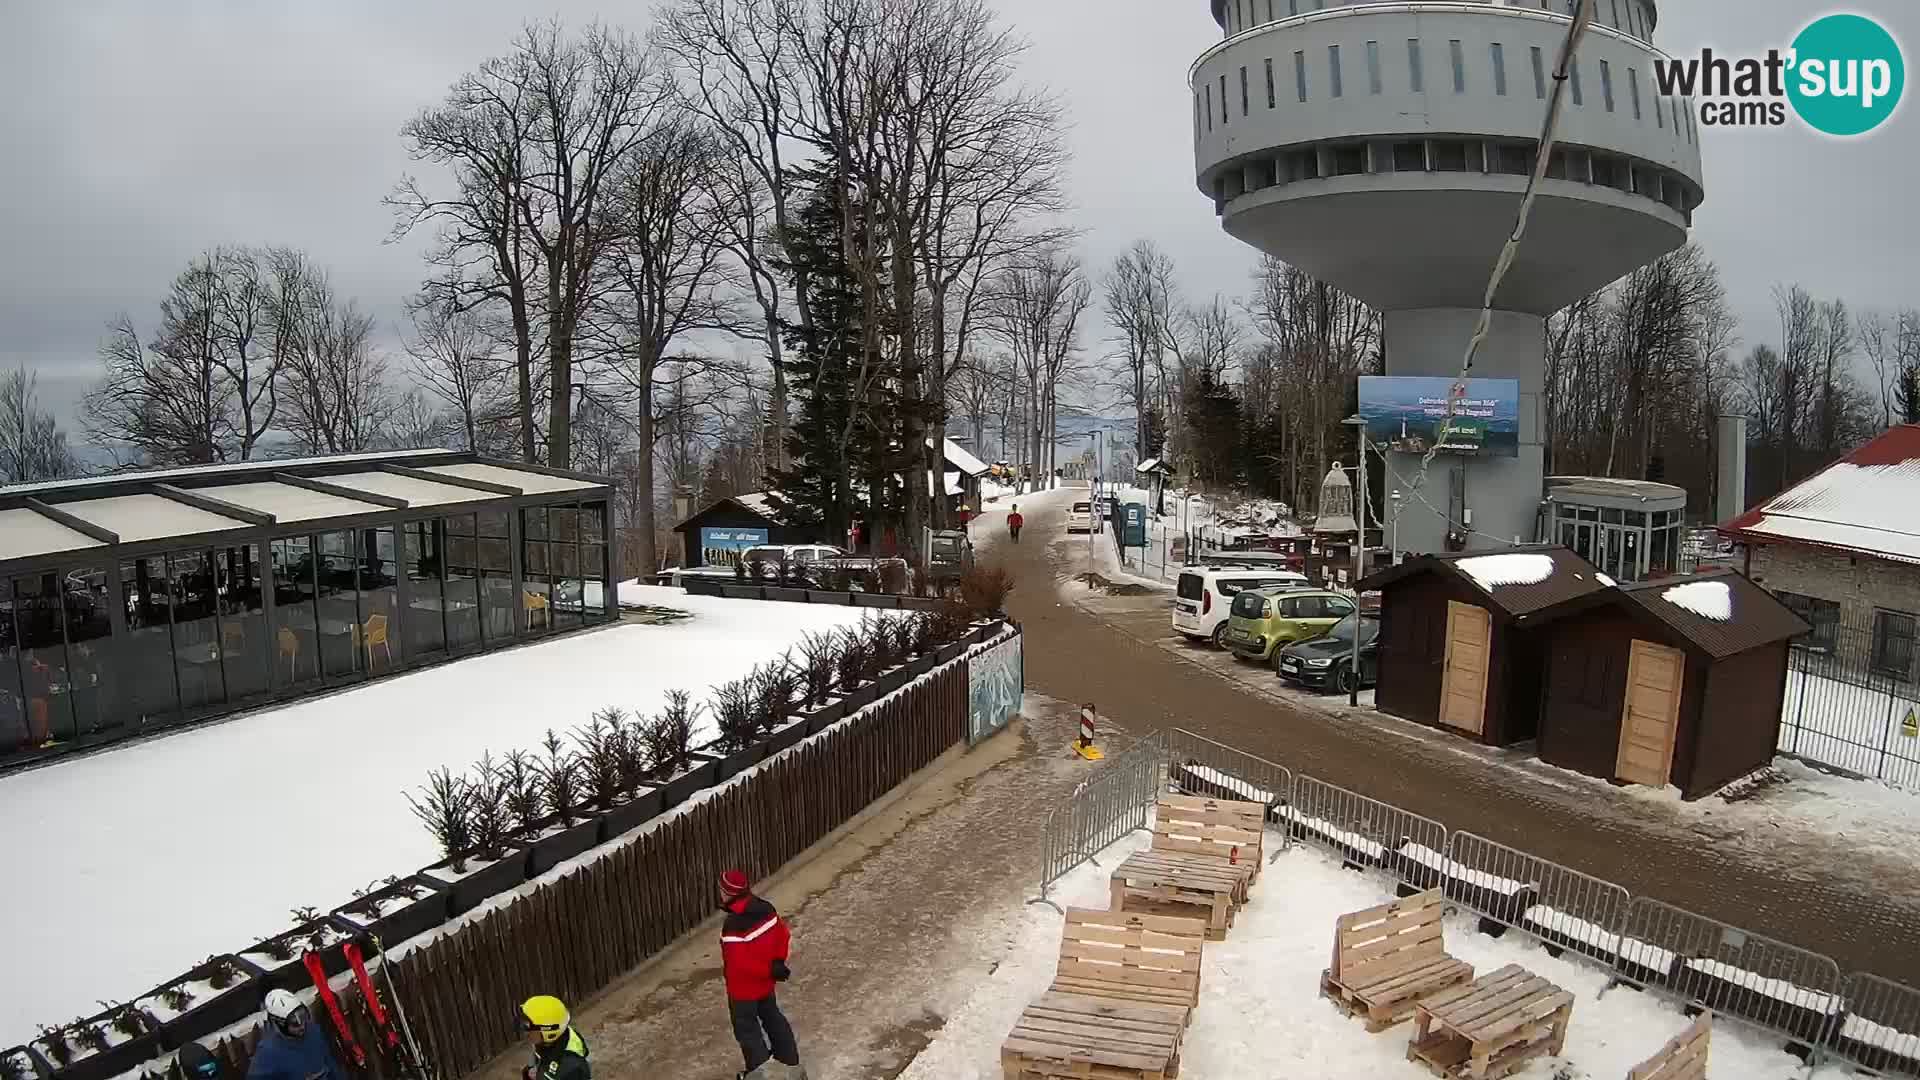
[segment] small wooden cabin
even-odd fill
[[[1546,666],[1537,753],[1549,763],[1596,777],[1656,787],[1677,786],[1685,798],[1697,798],[1768,764],[1775,755],[1792,638],[1809,630],[1808,624],[1744,575],[1726,570],[1624,585],[1573,598],[1522,617],[1519,625],[1543,641]]]
[[[682,566],[693,567],[729,564],[739,558],[739,553],[752,546],[821,543],[845,544],[845,538],[823,538],[819,528],[791,525],[782,511],[764,491],[720,499],[673,527],[682,538]]]
[[[1487,745],[1504,746],[1534,738],[1538,729],[1543,658],[1537,634],[1518,625],[1519,619],[1547,607],[1608,588],[1606,581],[1593,566],[1563,546],[1514,547],[1500,552],[1416,556],[1361,580],[1359,589],[1381,593],[1381,633],[1376,707],[1393,715],[1448,730]]]

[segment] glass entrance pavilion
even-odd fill
[[[0,767],[341,686],[403,670],[607,622],[618,615],[612,572],[611,483],[599,477],[431,450],[185,468],[0,488]]]
[[[1598,477],[1550,477],[1546,480],[1548,497],[1548,542],[1568,547],[1617,581],[1628,582],[1657,578],[1676,573],[1680,562],[1682,527],[1688,497],[1684,489],[1659,482]]]

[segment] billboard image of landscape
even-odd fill
[[[1364,376],[1359,379],[1359,409],[1371,444],[1404,453],[1425,454],[1438,443],[1440,452],[1485,456],[1515,457],[1518,453],[1518,380],[1505,379],[1468,379],[1463,393],[1453,399],[1451,422],[1446,418],[1457,380],[1447,377],[1399,376]]]

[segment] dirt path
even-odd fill
[[[1019,583],[1008,607],[1025,629],[1028,690],[1070,701],[1091,701],[1132,732],[1178,726],[1425,815],[1730,923],[1825,953],[1846,970],[1867,970],[1912,984],[1920,979],[1920,877],[1911,861],[1886,858],[1813,832],[1771,835],[1731,830],[1676,807],[1633,796],[1524,759],[1524,753],[1486,749],[1369,711],[1352,714],[1319,701],[1309,708],[1265,671],[1239,665],[1219,653],[1185,644],[1169,631],[1165,595],[1087,599],[1077,584],[1064,603],[1056,583],[1085,569],[1084,537],[1063,537],[1064,502],[1050,500],[1023,506],[1029,535],[992,553],[1014,569]]]
[[[1011,919],[1036,890],[1041,821],[1093,767],[1069,751],[1078,713],[1067,704],[1028,698],[1025,720],[973,751],[952,751],[889,801],[879,805],[761,888],[792,924],[794,978],[779,991],[813,1080],[877,1080],[898,1075],[1012,940]],[[726,1023],[715,920],[575,1012],[598,1076],[730,1080],[742,1064]],[[517,1050],[504,1055],[478,1074],[488,1080],[517,1080],[526,1056]]]

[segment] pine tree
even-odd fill
[[[1894,392],[1895,404],[1903,424],[1913,424],[1920,423],[1920,368],[1908,365],[1899,372]]]

